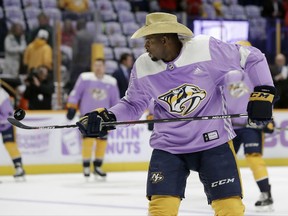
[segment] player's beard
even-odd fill
[[[149,58],[150,56],[151,60],[155,62],[159,60],[159,59],[154,56],[150,53],[149,54]]]

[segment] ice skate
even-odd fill
[[[16,168],[16,171],[14,175],[12,176],[14,177],[16,181],[25,181],[25,173],[24,169],[20,166]]]
[[[83,174],[86,179],[88,179],[90,176],[90,167],[83,167]]]
[[[99,167],[95,167],[94,170],[94,175],[96,180],[105,180],[107,175],[104,171],[101,171],[103,170]]]
[[[269,212],[274,211],[273,206],[273,200],[270,192],[262,192],[260,196],[258,201],[255,203],[256,211],[259,212]]]

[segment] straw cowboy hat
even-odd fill
[[[133,39],[143,37],[149,35],[155,34],[170,33],[176,33],[183,36],[192,37],[193,35],[192,31],[188,28],[182,24],[177,22],[177,18],[176,16],[172,14],[159,12],[154,12],[156,13],[151,13],[146,16],[146,21],[145,26],[142,27],[135,32],[131,37],[131,39]]]

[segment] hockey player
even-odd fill
[[[74,117],[78,108],[79,108],[80,113],[82,117],[88,112],[92,110],[96,107],[110,107],[114,105],[118,102],[120,98],[120,94],[118,88],[116,79],[111,76],[105,74],[105,63],[104,59],[96,59],[94,63],[94,71],[81,73],[75,85],[68,98],[67,105],[68,111],[66,116],[71,121]],[[107,132],[100,135],[102,136],[96,138],[96,146],[93,164],[94,168],[94,173],[96,176],[105,177],[106,173],[102,171],[101,167],[103,162],[104,157],[107,144]],[[90,177],[90,164],[95,138],[88,137],[84,135],[83,138],[82,150],[83,168],[83,173],[85,177]]]
[[[261,193],[259,200],[255,204],[257,211],[273,211],[273,200],[271,194],[271,187],[269,183],[268,171],[264,161],[262,157],[263,153],[264,132],[268,133],[272,133],[274,128],[273,122],[269,122],[264,128],[262,127],[252,126],[247,124],[247,119],[243,118],[232,119],[233,127],[237,136],[233,139],[233,143],[236,154],[243,143],[243,146],[246,160],[248,165],[252,171],[255,180],[258,186]],[[232,114],[241,113],[245,113],[246,109],[246,105],[248,102],[250,93],[253,92],[253,86],[250,80],[249,75],[240,71],[237,70],[229,72],[226,76],[227,82],[227,87],[225,91],[225,96],[227,100],[228,113]],[[248,41],[240,41],[236,43],[245,46],[252,46]],[[247,49],[244,46],[243,49]]]
[[[193,37],[193,33],[185,26],[177,22],[177,17],[173,14],[156,12],[146,15],[146,24],[132,35],[132,39],[136,38],[145,37],[145,46],[147,53],[142,54],[134,63],[127,92],[118,104],[107,110],[103,108],[94,110],[83,117],[76,123],[80,131],[87,136],[96,136],[106,131],[114,128],[110,126],[102,126],[102,122],[127,121],[139,119],[142,114],[148,107],[151,99],[154,99],[154,119],[228,114],[224,99],[223,85],[225,84],[225,75],[232,70],[244,71],[250,78],[254,88],[254,94],[251,94],[247,109],[250,121],[262,125],[272,120],[272,106],[275,90],[265,57],[259,50],[253,47],[243,47],[239,45],[225,43],[209,36],[201,35]],[[155,123],[150,140],[150,144],[153,149],[149,167],[147,182],[147,196],[149,200],[149,216],[168,216],[177,215],[181,200],[184,198],[186,182],[191,170],[198,172],[208,200],[217,216],[243,216],[245,207],[242,202],[242,193],[240,176],[235,157],[235,152],[231,141],[235,136],[230,119],[214,119],[202,121],[184,121],[164,123]]]
[[[0,85],[0,131],[2,135],[2,138],[4,145],[10,156],[14,165],[15,171],[14,178],[18,180],[20,179],[24,179],[25,173],[22,162],[22,159],[21,154],[15,141],[15,136],[13,127],[7,120],[7,118],[13,114],[13,108],[10,100],[9,95]]]

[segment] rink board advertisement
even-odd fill
[[[69,164],[81,164],[81,135],[77,128],[56,129],[42,130],[27,130],[16,128],[17,143],[21,152],[23,159],[25,165],[38,165]],[[147,128],[147,124],[139,124],[132,126],[124,127],[119,125],[116,130],[111,131],[108,138],[108,142],[105,159],[105,164],[114,163],[127,163],[148,162],[150,158],[152,150],[149,145],[149,140],[151,133]],[[264,153],[264,158],[269,159],[285,159],[282,161],[287,161],[288,155],[288,130],[277,130],[272,134],[266,135]],[[28,112],[25,119],[21,121],[26,125],[37,126],[58,125],[75,124],[77,117],[72,121],[66,120],[65,112]],[[284,128],[288,128],[288,111],[275,111],[274,115],[276,127]],[[4,147],[1,138],[0,149],[0,166],[11,166],[12,163],[6,150]],[[239,158],[243,158],[243,151],[238,154]],[[144,115],[141,119],[145,119]]]

